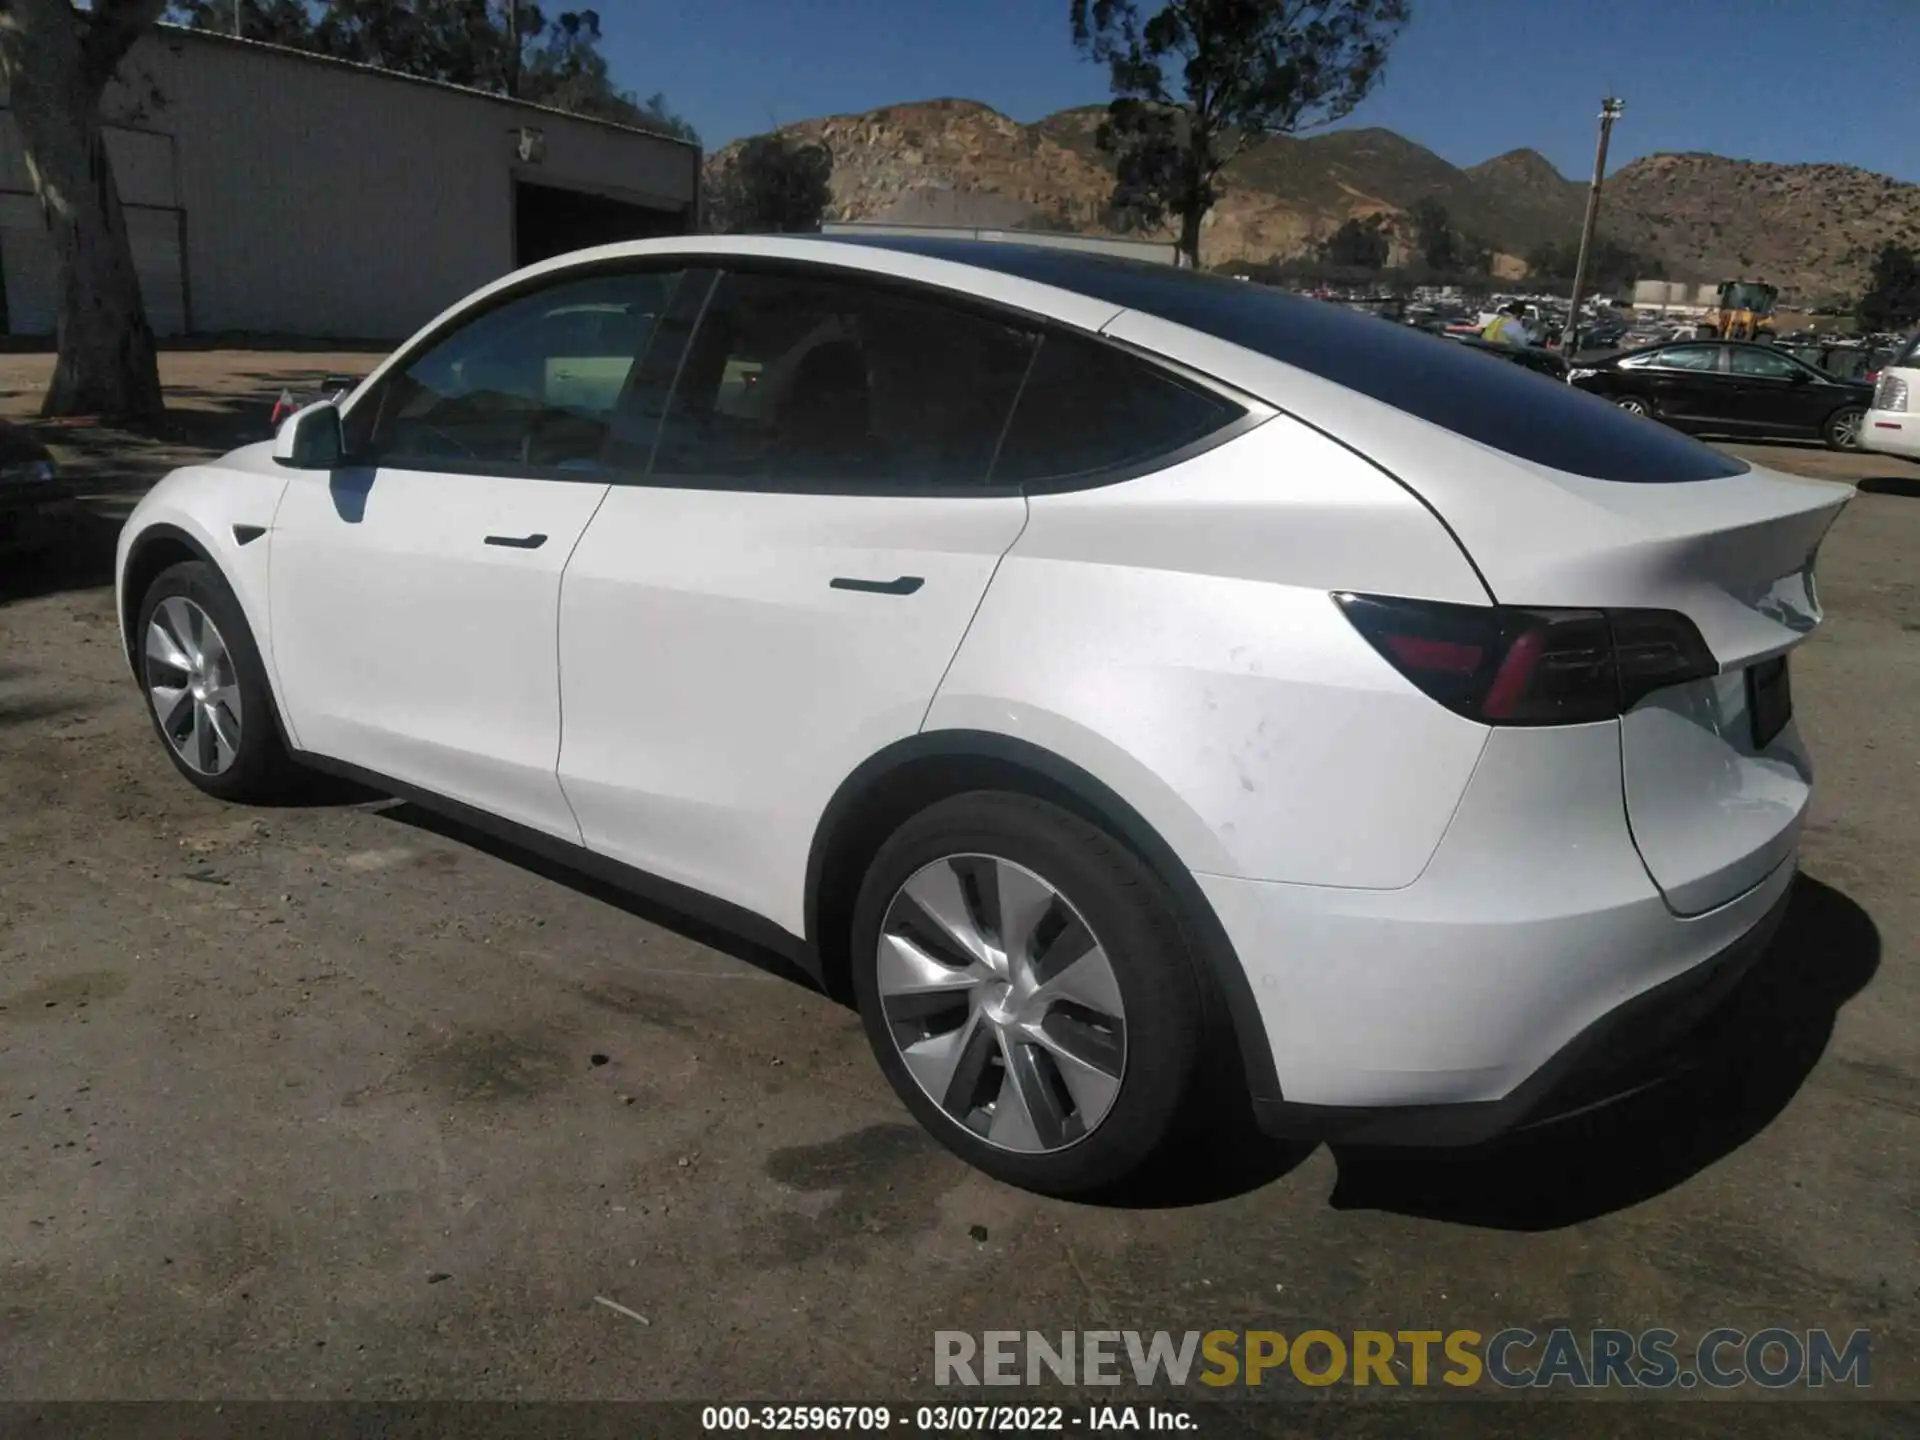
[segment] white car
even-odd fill
[[[987,1172],[1045,1192],[1097,1190],[1161,1156],[1226,1068],[1270,1132],[1383,1141],[1469,1141],[1544,1114],[1628,1040],[1661,1032],[1739,975],[1786,904],[1811,776],[1792,718],[1785,657],[1819,623],[1812,559],[1852,490],[1775,476],[1524,368],[1261,286],[1060,249],[944,240],[684,237],[582,251],[511,275],[447,311],[343,399],[299,411],[273,440],[171,474],[131,514],[118,549],[124,642],[172,763],[211,795],[262,799],[312,765],[428,803],[778,946],[859,1007],[879,1063],[907,1105],[944,1143]]]
[[[1864,449],[1920,460],[1920,332],[1915,333],[1891,362],[1879,372],[1872,402],[1861,429],[1861,444]]]

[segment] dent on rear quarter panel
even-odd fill
[[[926,729],[971,728],[1011,734],[1056,752],[1100,777],[1140,811],[1194,871],[1308,884],[1392,888],[1412,883],[1435,850],[1484,746],[1485,729],[1436,705],[1385,663],[1336,608],[1330,593],[1344,588],[1484,605],[1488,597],[1457,545],[1421,504],[1364,460],[1305,426],[1281,416],[1188,462],[1133,481],[1031,499],[1029,524],[1001,566],[927,717]]]

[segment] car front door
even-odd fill
[[[1728,361],[1733,390],[1730,406],[1742,429],[1760,434],[1815,435],[1835,402],[1835,383],[1788,355],[1760,346],[1729,346]]]
[[[575,842],[580,834],[555,777],[560,738],[557,632],[561,576],[569,555],[608,491],[607,442],[621,388],[673,276],[603,272],[562,276],[482,306],[401,359],[353,403],[346,418],[347,462],[331,472],[301,472],[288,487],[270,533],[273,648],[288,721],[299,747]]]
[[[676,303],[635,384],[634,414],[664,415],[644,483],[616,483],[579,544],[560,593],[560,667],[565,729],[558,773],[588,846],[618,861],[714,896],[803,934],[803,878],[815,827],[834,792],[858,765],[891,742],[916,734],[1000,559],[1024,527],[1027,506],[1017,486],[987,487],[986,478],[1036,341],[1030,329],[992,314],[832,272],[747,268],[717,274],[704,308]]]

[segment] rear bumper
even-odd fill
[[[1869,410],[1862,427],[1861,436],[1863,446],[1870,451],[1887,453],[1920,460],[1920,413],[1901,411]]]
[[[1282,1100],[1254,1101],[1260,1128],[1277,1136],[1359,1144],[1450,1146],[1476,1144],[1506,1132],[1561,1119],[1640,1091],[1679,1069],[1684,1060],[1679,1044],[1726,1000],[1766,950],[1787,911],[1792,894],[1790,864],[1787,882],[1757,924],[1709,959],[1643,992],[1591,1022],[1514,1089],[1499,1099],[1436,1105],[1350,1107],[1301,1104]]]
[[[1607,1032],[1645,1028],[1647,1011],[1662,1012],[1721,972],[1734,973],[1763,941],[1793,881],[1798,823],[1752,888],[1701,914],[1678,916],[1651,878],[1624,820],[1618,724],[1496,731],[1444,839],[1420,878],[1397,891],[1311,887],[1205,875],[1196,877],[1243,966],[1274,1063],[1277,1093],[1254,1093],[1255,1105],[1276,1132],[1417,1137],[1460,1144],[1495,1133],[1533,1113],[1583,1061],[1615,1050]]]

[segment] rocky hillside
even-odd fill
[[[1744,275],[1791,287],[1802,299],[1854,293],[1863,286],[1873,255],[1887,239],[1920,239],[1920,187],[1844,165],[1779,165],[1687,154],[1653,156],[1622,167],[1607,182],[1602,225],[1613,237],[1662,261],[1678,279],[1716,279]],[[1541,154],[1522,148],[1463,170],[1390,130],[1352,129],[1304,138],[1275,137],[1253,147],[1228,171],[1225,197],[1209,217],[1203,239],[1203,261],[1286,258],[1306,251],[1348,218],[1383,212],[1393,224],[1397,260],[1411,241],[1403,218],[1422,198],[1438,198],[1459,228],[1493,246],[1500,273],[1519,274],[1523,255],[1541,242],[1577,236],[1585,201],[1586,183],[1565,178]],[[944,98],[798,122],[784,133],[825,143],[834,153],[834,219],[1103,232],[1111,170],[1093,141],[1104,108],[1083,106],[1023,125],[975,101]],[[732,147],[710,157],[709,165],[726,165]]]
[[[1887,241],[1920,244],[1920,187],[1850,166],[1834,164],[1782,165],[1695,154],[1661,154],[1631,163],[1610,178],[1602,200],[1608,212],[1630,216],[1636,229],[1621,237],[1644,252],[1664,256],[1677,272],[1704,279],[1748,275],[1790,287],[1808,298],[1855,293],[1864,287],[1873,258]]]

